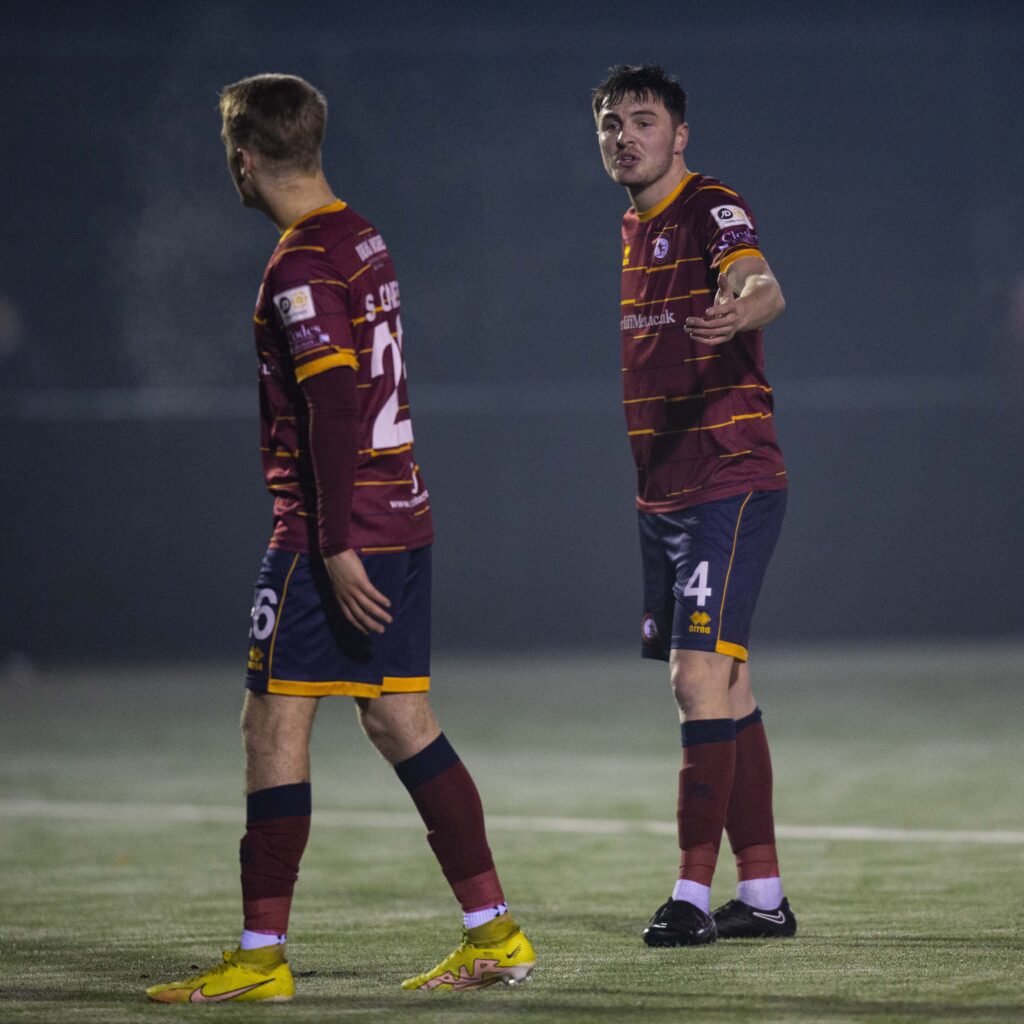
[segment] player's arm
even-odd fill
[[[766,261],[760,256],[749,255],[738,258],[720,273],[714,305],[708,309],[703,317],[687,317],[684,326],[692,339],[707,345],[718,345],[728,341],[737,334],[766,326],[779,317],[785,309],[785,301],[778,283]]]
[[[390,601],[373,586],[357,553],[348,546],[348,534],[358,455],[360,406],[354,368],[337,366],[303,380],[301,384],[309,412],[309,451],[316,483],[318,530],[320,549],[335,595],[347,620],[362,633],[383,632],[385,624],[392,621],[387,609]]]

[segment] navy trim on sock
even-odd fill
[[[267,788],[247,795],[247,821],[262,821],[288,817],[311,816],[311,784],[306,782]]]
[[[737,735],[746,728],[756,724],[762,720],[762,712],[758,706],[751,714],[735,721],[735,726]]]
[[[437,738],[421,751],[406,760],[395,765],[394,768],[401,782],[410,792],[428,782],[460,761],[458,756],[442,732]]]
[[[681,727],[681,738],[683,747],[712,743],[734,741],[736,733],[736,723],[731,719],[710,719],[684,722]]]

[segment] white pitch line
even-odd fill
[[[0,817],[60,820],[78,820],[153,823],[192,823],[215,822],[241,825],[245,818],[241,800],[237,806],[150,803],[136,804],[19,799],[0,800]],[[920,830],[853,826],[795,826],[777,825],[776,834],[780,839],[847,842],[854,841],[900,843],[909,842],[996,845],[1024,845],[1024,831]],[[488,815],[487,824],[491,830],[579,834],[638,834],[675,835],[676,822],[615,819]],[[408,812],[343,811],[314,808],[314,825],[330,827],[402,829],[423,827],[419,816]]]

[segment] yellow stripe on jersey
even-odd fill
[[[356,326],[367,321],[367,316],[362,316],[362,317],[351,319],[350,322],[352,326]],[[378,313],[383,312],[383,306],[375,306],[374,311],[375,315]],[[354,280],[357,275],[368,267],[364,267],[350,280]]]
[[[382,553],[399,552],[407,550],[406,545],[399,545],[395,546],[363,547],[359,549],[364,553]]]
[[[748,257],[754,257],[764,260],[764,257],[760,250],[752,247],[737,249],[724,257],[718,267],[719,273],[724,273],[731,266],[740,259]]]
[[[299,225],[313,217],[323,213],[339,212],[347,206],[347,202],[340,200],[335,200],[331,203],[315,209],[303,215],[291,224],[281,235],[280,240],[282,241],[295,231]]]
[[[350,284],[362,274],[370,268],[371,264],[367,263],[358,271],[348,279],[348,283]]]
[[[757,384],[748,384],[746,385],[734,385],[722,386],[704,389],[700,392],[679,396],[658,395],[628,399],[623,400],[623,404],[634,404],[651,401],[663,400],[667,403],[689,401],[702,399],[713,393],[732,390],[753,389],[760,390],[766,394],[770,394],[773,390],[770,386]]]
[[[281,250],[274,255],[272,259],[272,265],[276,265],[281,259],[286,254],[297,251],[312,251],[322,253],[327,251],[323,246],[306,245],[298,245]]]
[[[731,417],[729,421],[711,425],[685,428],[681,428],[677,430],[661,431],[656,431],[652,428],[647,428],[629,431],[627,436],[638,436],[642,435],[663,436],[687,432],[697,432],[720,429],[732,426],[743,420],[772,418],[773,413],[752,413],[748,414],[739,414]]]
[[[680,258],[673,263],[660,266],[645,266],[629,267],[623,268],[623,273],[634,271],[643,271],[648,274],[674,269],[682,263],[693,262],[703,262],[703,257],[690,257],[686,258]]]
[[[381,449],[364,449],[357,452],[361,455],[368,454],[372,457],[376,457],[393,454],[401,453],[412,449],[412,445],[408,443],[397,447]],[[358,385],[368,387],[372,385]]]
[[[341,280],[327,279],[310,279],[309,284],[326,284],[339,286],[347,289],[348,287],[347,283]]]
[[[724,459],[736,457],[753,453],[750,449],[741,451],[723,454],[717,456],[721,459]]]
[[[631,305],[638,307],[667,302],[685,300],[698,295],[703,295],[710,294],[710,290],[706,288],[703,289],[697,289],[683,295],[674,296],[643,301],[638,301],[634,299],[621,300],[620,306]]]
[[[719,184],[714,184],[710,185],[705,185],[694,191],[694,196],[703,191],[710,190],[715,190],[724,192],[736,198],[740,198],[738,193]],[[687,202],[694,197],[692,196],[688,198]]]
[[[372,481],[356,481],[354,486],[358,487],[363,486],[384,486],[404,484],[413,484],[413,479],[396,479],[392,480]]]
[[[296,379],[298,383],[334,367],[345,366],[358,370],[359,364],[353,349],[343,349],[296,367],[295,372]]]
[[[637,211],[637,217],[640,222],[645,222],[649,221],[664,211],[681,193],[692,178],[696,176],[696,172],[689,172],[672,191],[671,193],[653,207],[645,211]]]

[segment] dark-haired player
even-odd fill
[[[290,75],[259,75],[225,87],[220,102],[228,164],[243,204],[267,215],[282,233],[263,276],[254,316],[259,375],[262,457],[267,487],[274,497],[274,530],[255,590],[242,724],[247,762],[247,824],[240,851],[244,923],[239,946],[207,973],[148,989],[149,998],[165,1003],[289,999],[295,987],[284,951],[292,894],[311,821],[309,738],[319,699],[331,694],[353,696],[366,736],[394,768],[427,825],[429,842],[463,911],[464,942],[434,969],[401,983],[403,988],[468,989],[526,979],[536,960],[530,943],[508,911],[487,842],[481,803],[472,778],[441,731],[429,704],[430,595],[432,526],[428,494],[414,454],[406,381],[400,292],[387,246],[376,228],[335,196],[321,169],[320,152],[326,117],[326,100],[311,85]]]
[[[753,213],[739,194],[716,179],[688,170],[684,158],[688,137],[685,92],[657,66],[616,66],[592,96],[603,163],[612,180],[626,188],[632,204],[623,219],[621,314],[622,371],[627,428],[638,473],[638,506],[644,578],[642,656],[667,661],[682,724],[683,760],[676,808],[682,861],[671,897],[657,910],[642,936],[650,946],[691,945],[727,938],[794,935],[797,924],[782,891],[775,845],[769,752],[748,669],[748,634],[757,596],[781,526],[786,500],[786,472],[774,432],[772,394],[764,375],[761,329],[782,314],[785,300],[761,251]],[[724,827],[739,865],[737,898],[710,913],[710,887]]]

